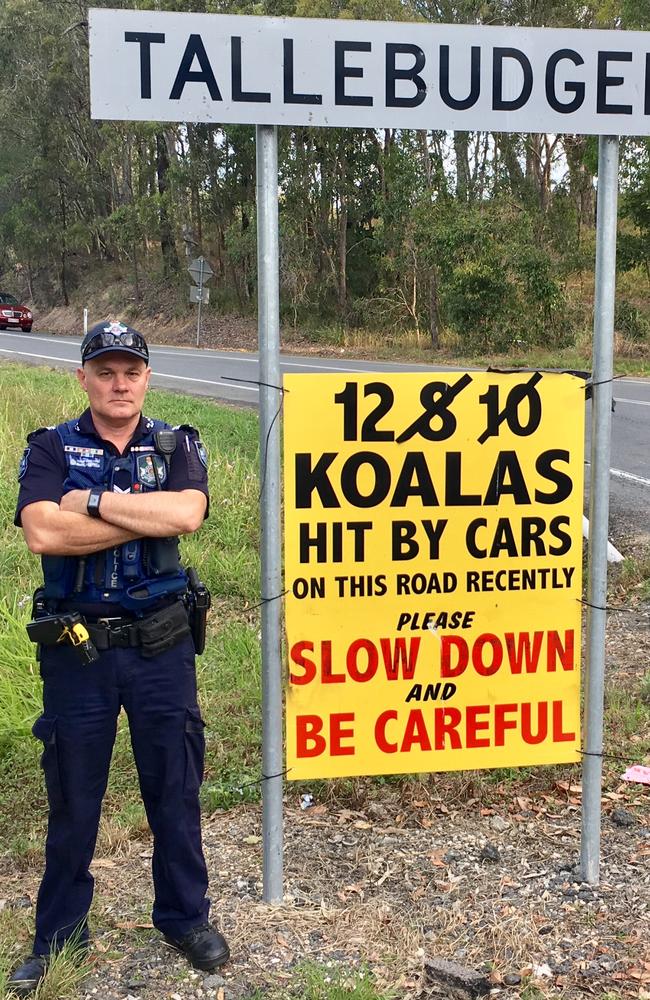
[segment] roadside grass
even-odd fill
[[[650,600],[650,544],[632,556],[625,559],[612,574],[612,588],[622,600],[637,600],[645,601]]]
[[[510,369],[529,368],[591,371],[593,356],[591,329],[576,335],[574,344],[563,347],[512,344],[509,349],[499,352],[468,348],[461,339],[442,330],[439,347],[433,349],[426,331],[402,330],[398,329],[378,331],[360,327],[345,327],[339,322],[311,326],[297,336],[289,329],[283,328],[283,347],[298,351],[304,349],[305,339],[323,350],[342,355],[370,356],[375,360],[417,363],[442,366],[451,365],[462,367],[485,369],[489,367]],[[614,361],[614,375],[650,376],[650,344],[630,342],[618,336]]]
[[[641,657],[630,669],[608,677],[605,690],[606,706],[606,738],[609,748],[616,752],[622,745],[633,749],[632,762],[642,761],[645,755],[650,754],[650,666],[645,658]],[[634,614],[650,601],[650,544],[641,547],[619,565],[610,569],[610,590],[613,605],[627,609],[621,615]]]
[[[249,995],[245,1000],[288,1000],[291,996],[303,1000],[396,1000],[397,994],[392,991],[379,990],[368,971],[362,970],[347,974],[329,964],[304,963],[296,968],[289,993],[286,986],[276,990],[257,991]]]

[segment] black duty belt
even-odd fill
[[[176,602],[153,613],[147,617],[134,621],[111,618],[100,619],[95,623],[87,623],[87,628],[94,644],[99,651],[115,648],[139,648],[144,657],[153,657],[171,648],[179,642],[191,635],[187,611],[183,603]]]
[[[141,645],[139,630],[140,623],[131,619],[113,618],[108,617],[99,619],[94,623],[86,622],[86,627],[93,643],[99,652],[113,648],[135,648]]]
[[[70,632],[63,627],[67,618],[81,624],[88,634],[90,651],[95,655],[84,658],[88,663],[97,658],[97,653],[115,648],[138,648],[144,657],[154,657],[164,652],[192,634],[189,626],[187,609],[181,601],[162,608],[143,618],[134,620],[122,617],[105,617],[89,621],[79,613],[69,612],[42,617],[30,624],[34,626],[32,640],[43,645],[57,645]],[[50,629],[46,626],[51,620],[55,623]]]

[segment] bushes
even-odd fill
[[[419,206],[416,237],[421,263],[436,271],[438,294],[437,306],[441,322],[460,339],[464,350],[506,350],[514,344],[560,344],[567,335],[561,318],[566,312],[566,299],[560,275],[561,260],[554,255],[543,217],[521,210],[511,200],[461,206],[454,202]]]

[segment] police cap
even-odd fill
[[[119,322],[104,321],[94,325],[83,338],[81,349],[81,359],[83,365],[87,361],[109,352],[118,351],[136,356],[148,364],[149,360],[149,350],[144,337],[136,330]]]

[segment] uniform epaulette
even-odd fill
[[[27,441],[28,443],[34,440],[38,436],[47,431],[55,430],[55,425],[50,426],[42,427],[35,430],[31,432],[27,435]]]
[[[197,437],[200,436],[199,431],[191,425],[183,424],[172,427],[174,431],[182,431],[187,433],[190,432],[196,435]]]

